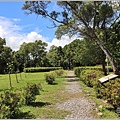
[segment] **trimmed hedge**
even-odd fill
[[[84,67],[76,67],[74,68],[74,72],[77,77],[79,77],[81,71],[82,73],[82,70],[93,70],[102,71],[102,67],[100,66],[88,66]],[[110,72],[112,72],[113,71],[111,66],[108,66]],[[106,66],[106,68],[107,68],[107,67]]]
[[[32,72],[30,73],[35,72],[47,72],[56,70],[63,69],[62,67],[33,67],[29,68],[24,68],[24,72]]]
[[[74,72],[77,77],[80,77],[80,73],[84,70],[97,70],[102,71],[102,70],[101,66],[94,66],[96,67],[92,66],[88,66],[86,67],[76,67],[74,68]]]

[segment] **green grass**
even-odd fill
[[[12,87],[15,88],[21,88],[27,85],[25,84],[28,83],[30,82],[31,84],[31,82],[34,83],[44,82],[44,74],[46,73],[26,73],[26,77],[25,78],[25,73],[21,73],[22,78],[21,76],[20,78],[20,73],[18,74],[17,75],[19,83],[16,82],[16,78],[15,74],[11,74],[10,77],[11,75]],[[10,87],[9,82],[9,78],[8,74],[4,75],[0,75],[0,90],[7,89],[11,88]]]
[[[16,79],[15,74],[13,74],[11,75],[12,85],[14,88],[21,88],[25,87],[27,83],[41,83],[43,89],[40,93],[40,95],[36,96],[36,101],[32,104],[29,106],[23,106],[21,109],[23,113],[20,118],[41,118],[48,119],[46,118],[64,119],[69,113],[70,115],[70,111],[59,110],[54,107],[56,103],[59,103],[64,102],[64,101],[74,97],[78,97],[81,96],[81,93],[75,94],[74,95],[66,93],[64,90],[65,80],[64,79],[65,77],[63,76],[57,77],[55,81],[55,84],[51,85],[48,84],[45,80],[44,76],[46,72],[38,72],[36,73],[26,73],[26,77],[25,78],[25,73],[22,73],[22,79],[20,78],[20,74],[18,74],[18,79],[19,83],[16,82]],[[104,101],[100,99],[96,98],[95,92],[96,91],[92,88],[87,87],[84,83],[80,81],[81,87],[84,94],[89,98],[89,97],[95,101],[98,111],[96,112],[101,112],[104,114],[101,116],[97,118],[115,119],[119,118],[118,114],[116,113],[115,112],[109,104],[104,103]],[[8,77],[9,78],[8,74],[4,75],[0,75],[0,90],[10,89],[9,81]],[[103,107],[104,108],[100,109],[97,107],[99,106],[102,105]],[[62,92],[64,91],[64,95]],[[89,96],[86,95],[90,94],[89,95]],[[29,113],[30,110],[30,115]]]
[[[60,92],[64,91],[64,76],[57,77],[53,85],[49,85],[45,80],[45,78],[44,76],[46,72],[39,72],[35,73],[26,73],[26,78],[24,73],[21,74],[22,78],[21,80],[20,75],[19,73],[18,76],[17,74],[19,83],[16,82],[16,79],[15,74],[11,74],[11,76],[12,84],[13,88],[22,88],[26,86],[28,82],[29,83],[41,83],[43,90],[39,92],[41,94],[36,96],[36,101],[32,104],[29,106],[23,106],[21,109],[21,110],[24,114],[22,116],[22,113],[20,118],[51,118],[62,119],[67,115],[71,113],[69,111],[59,110],[54,107],[55,104],[58,103],[62,102],[70,98],[70,96],[66,94],[65,92],[63,96],[63,94]],[[9,77],[7,73],[6,75],[0,75],[0,88],[1,92],[3,90],[10,89],[9,81]]]

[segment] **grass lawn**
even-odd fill
[[[11,74],[12,86],[15,88],[21,88],[25,87],[27,83],[41,83],[43,89],[40,93],[40,95],[36,96],[36,101],[34,102],[29,106],[23,106],[21,109],[22,113],[23,112],[20,117],[21,119],[24,118],[41,118],[48,119],[46,118],[64,119],[64,117],[70,113],[69,111],[59,110],[55,108],[55,104],[58,103],[64,102],[64,101],[69,99],[73,97],[75,97],[75,95],[72,96],[72,95],[65,92],[64,89],[65,81],[64,76],[57,77],[53,85],[48,85],[44,78],[45,72],[41,72],[37,73],[23,73],[21,74],[22,78],[21,80],[20,74],[17,74],[18,79],[19,83],[16,82],[16,78],[15,74]],[[101,118],[111,119],[115,119],[119,118],[119,115],[113,110],[111,106],[105,103],[104,102],[103,100],[96,98],[95,92],[93,88],[87,87],[83,82],[79,81],[82,87],[81,88],[83,92],[87,97],[91,97],[95,102],[97,106],[97,112],[102,112],[102,116],[98,117]],[[9,81],[9,77],[7,73],[6,75],[0,75],[0,91],[10,89]],[[99,108],[100,105],[102,105],[102,108]],[[76,96],[81,96],[78,94],[76,94]],[[64,95],[63,93],[64,90]]]
[[[65,116],[71,112],[67,111],[55,109],[54,105],[57,103],[59,103],[68,99],[69,99],[70,96],[66,93],[62,94],[61,93],[64,89],[64,78],[63,76],[57,77],[53,85],[48,85],[48,83],[46,82],[44,77],[45,73],[46,72],[40,72],[38,73],[22,73],[21,76],[23,77],[20,77],[20,73],[18,74],[17,75],[19,83],[17,83],[15,74],[11,74],[11,79],[13,88],[21,88],[25,87],[27,83],[41,83],[43,89],[40,93],[40,95],[36,96],[36,101],[32,104],[29,106],[23,106],[21,109],[23,113],[23,116],[21,113],[21,118],[52,118],[61,119],[65,117]],[[7,73],[6,75],[0,75],[0,91],[10,89],[9,81],[9,77]]]
[[[24,74],[26,73],[21,73],[21,77],[20,78],[20,73],[17,74],[18,82],[20,83],[17,83],[15,74],[11,74],[10,77],[11,75],[12,87],[15,88],[20,88],[25,87],[27,83],[32,83],[30,82],[34,83],[37,83],[44,82],[44,74],[46,73],[28,73]],[[0,75],[0,84],[1,82],[0,86],[0,90],[10,89],[9,79],[9,75],[7,74],[5,75]]]

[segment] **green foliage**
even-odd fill
[[[37,84],[41,83],[43,90],[40,91],[40,95],[37,95],[34,103],[33,101],[29,106],[25,105],[24,105],[20,108],[21,112],[16,118],[17,119],[30,119],[39,118],[43,118],[48,119],[46,118],[60,119],[64,119],[64,117],[70,113],[70,112],[62,110],[59,110],[54,107],[55,104],[59,102],[64,101],[68,99],[68,96],[61,94],[61,90],[64,90],[64,84],[63,77],[60,77],[56,78],[55,82],[59,83],[53,86],[47,84],[45,80],[44,76],[46,72],[42,72],[38,73],[39,72],[35,73],[27,73],[25,78],[24,75],[26,73],[21,73],[23,77],[21,78],[24,79],[18,82],[20,83],[16,83],[16,81],[15,74],[11,74],[12,81],[13,83],[13,87],[16,88],[20,89],[21,87],[23,90],[23,95],[25,95],[25,90],[22,88],[26,87],[26,83],[33,83]],[[0,75],[0,91],[7,89],[9,89],[9,87],[8,74],[4,75]],[[3,111],[3,115],[7,114],[6,111],[4,111],[8,108],[4,108],[4,105],[3,107],[5,110]],[[19,76],[19,72],[18,75],[18,79],[20,79]],[[0,113],[2,113],[1,110]],[[5,116],[4,119],[6,119]],[[56,99],[53,99],[54,98]]]
[[[18,53],[22,56],[24,60],[21,61],[25,63],[22,63],[22,66],[26,67],[30,67],[30,66],[34,67],[39,66],[44,66],[45,61],[44,60],[46,59],[44,59],[46,55],[46,51],[47,43],[43,42],[41,41],[43,40],[36,40],[35,42],[25,43],[25,42],[22,44]]]
[[[120,78],[116,78],[115,80],[109,80],[108,82],[101,84],[99,83],[98,87],[97,85],[97,92],[96,90],[97,94],[97,97],[100,98],[106,99],[106,100],[116,108],[118,106],[120,106]]]
[[[80,80],[81,80],[89,87],[94,87],[98,84],[98,80],[102,75],[103,77],[103,72],[98,70],[92,70],[88,69],[86,70],[82,70],[82,72],[80,74]]]
[[[25,89],[25,95],[24,93],[25,97],[25,101],[26,99],[25,103],[26,105],[30,105],[31,103],[35,101],[36,97],[36,95],[39,95],[40,93],[41,88],[42,90],[41,85],[42,84],[39,84],[27,83],[27,87]]]
[[[24,72],[47,72],[55,70],[62,69],[62,67],[33,67],[31,68],[24,68]]]
[[[102,71],[102,70],[101,66],[88,66],[84,67],[76,67],[74,68],[74,72],[77,77],[80,77],[80,73],[84,70],[97,70]]]
[[[53,72],[45,74],[45,79],[48,84],[53,84],[53,83],[55,80],[56,75],[55,72]]]
[[[0,118],[2,119],[9,118],[7,119],[17,118],[21,111],[20,112],[20,108],[23,104],[24,105],[25,100],[23,95],[22,92],[23,91],[17,90],[9,90],[8,92],[8,90],[4,92],[4,95],[3,92],[0,96]]]
[[[80,77],[80,74],[82,70],[81,67],[75,67],[74,70],[74,74],[78,77]],[[85,68],[84,67],[84,69],[85,69]]]
[[[85,84],[89,87],[93,87],[95,89],[96,93],[96,97],[99,98],[107,100],[107,102],[114,106],[116,108],[118,106],[120,106],[120,78],[116,78],[115,80],[110,80],[105,83],[101,84],[102,83],[98,82],[98,79],[102,77],[103,76],[103,72],[102,72],[100,67],[76,67],[74,70],[75,74],[80,78],[80,80],[84,82],[84,84]]]
[[[54,27],[58,26],[56,31],[55,34],[57,38],[61,38],[63,35],[67,35],[71,36],[76,35],[80,35],[88,38],[87,41],[92,41],[93,45],[98,45],[99,47],[98,49],[92,47],[91,48],[93,52],[98,52],[96,55],[99,55],[99,48],[101,49],[103,53],[107,56],[114,70],[113,70],[115,74],[116,74],[120,73],[118,72],[117,63],[115,62],[116,60],[110,51],[110,47],[107,46],[112,43],[109,42],[109,37],[106,37],[108,32],[107,30],[109,30],[118,22],[119,18],[119,13],[118,15],[119,10],[117,6],[116,8],[117,3],[119,7],[119,3],[117,1],[115,6],[112,1],[91,1],[87,2],[81,1],[61,1],[57,2],[58,7],[62,8],[61,9],[60,11],[58,10],[54,11],[49,11],[49,10],[51,6],[52,2],[30,1],[26,1],[22,8],[22,9],[27,11],[28,14],[34,13],[38,15],[40,15],[45,18],[49,18],[54,23],[53,26]],[[89,62],[95,63],[94,62],[93,56],[92,59],[89,59],[90,58],[92,57],[88,54],[85,54],[85,58],[83,55],[82,61],[85,65],[89,60],[93,60]],[[70,53],[69,58],[70,61],[71,60],[70,57],[75,54],[74,53]],[[89,54],[88,49],[85,49]],[[69,61],[69,64],[71,64],[71,62]],[[108,35],[111,36],[111,33]],[[113,38],[112,41],[115,41]],[[60,23],[59,25],[56,23]],[[112,36],[116,36],[115,34]],[[118,47],[120,46],[118,45],[117,45]],[[113,49],[115,48],[113,47],[112,47]],[[119,49],[117,50],[116,48],[117,52]],[[84,56],[84,51],[83,54]]]
[[[58,70],[53,71],[55,72],[57,76],[60,76],[64,74],[64,70],[62,69]]]
[[[50,47],[50,49],[46,56],[49,62],[50,66],[56,67],[61,66],[63,66],[64,56],[63,50],[61,46],[58,47],[53,45]]]

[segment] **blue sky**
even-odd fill
[[[18,50],[21,44],[24,42],[28,43],[29,42],[34,42],[35,40],[39,40],[39,39],[43,41],[48,43],[48,48],[46,49],[49,49],[51,45],[62,46],[62,47],[67,44],[77,38],[74,36],[71,38],[70,39],[67,35],[63,35],[61,39],[62,40],[57,40],[55,37],[54,33],[56,29],[57,28],[51,29],[47,28],[48,25],[49,27],[53,24],[48,20],[34,14],[27,15],[24,13],[26,12],[21,9],[24,3],[25,2],[0,2],[0,37],[5,38],[6,40],[6,45],[11,47],[14,50]],[[51,7],[51,9],[55,10],[57,6],[56,6],[55,2],[54,2]]]

